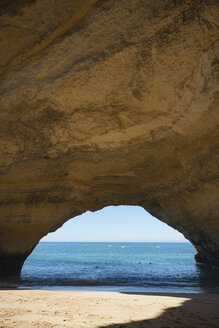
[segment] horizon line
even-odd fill
[[[108,243],[191,243],[191,242],[187,240],[185,241],[59,241],[61,240],[55,241],[46,241],[40,240],[39,242],[45,243],[45,242],[49,243],[50,242],[62,242],[71,243],[69,242],[76,243]]]

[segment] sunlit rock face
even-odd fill
[[[49,232],[54,231],[67,220],[87,210],[95,211],[109,205],[140,205],[153,215],[183,233],[197,248],[196,260],[214,265],[219,265],[218,133],[218,25],[218,1],[148,0],[73,0],[50,0],[8,1],[0,1],[0,158],[0,274],[18,274],[23,262],[40,239]]]

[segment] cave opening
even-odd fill
[[[135,290],[160,291],[175,290],[181,292],[186,285],[192,291],[202,288],[211,288],[216,286],[218,279],[214,270],[197,265],[194,259],[194,246],[186,240],[182,234],[166,224],[155,218],[139,206],[109,206],[95,212],[86,212],[65,222],[62,227],[42,238],[31,254],[27,258],[22,268],[20,276],[14,277],[7,277],[6,281],[1,281],[2,285],[9,284],[21,288],[31,288],[75,290],[79,289],[116,290]]]
[[[175,283],[180,286],[185,276],[186,267],[190,265],[192,269],[187,273],[188,279],[197,274],[197,268],[193,259],[194,251],[192,244],[187,241],[182,234],[152,216],[140,206],[109,206],[95,212],[87,212],[66,222],[62,227],[42,238],[39,243],[25,262],[19,280],[20,285],[46,286],[50,288],[73,288],[92,287],[116,288],[123,286],[143,287],[164,284]],[[175,275],[173,268],[178,268],[178,274]]]

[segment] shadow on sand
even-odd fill
[[[113,324],[101,326],[98,328],[148,328],[146,327],[155,328],[199,328],[219,328],[219,296],[216,294],[183,294],[153,293],[126,293],[124,294],[141,295],[152,295],[161,297],[166,296],[188,298],[180,306],[174,307],[170,307],[164,310],[159,316],[150,318],[150,312],[149,314],[145,308],[145,320],[135,321],[130,321],[125,323]]]

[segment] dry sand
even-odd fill
[[[61,328],[68,327],[79,328],[106,327],[120,328],[148,327],[171,328],[180,327],[187,328],[200,328],[219,327],[219,299],[218,295],[197,294],[148,294],[129,294],[113,292],[70,292],[27,290],[0,290],[0,327],[3,328],[25,328],[29,327],[38,328]]]

